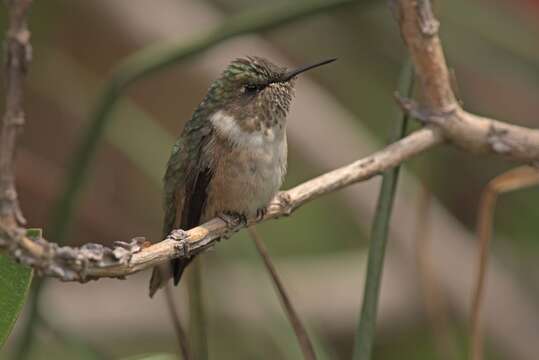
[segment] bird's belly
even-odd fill
[[[208,196],[204,214],[204,221],[226,211],[241,213],[247,216],[254,216],[257,210],[266,206],[276,193],[282,184],[286,169],[286,141],[280,143],[262,146],[256,149],[250,148],[236,148],[221,156],[215,169],[208,191]]]

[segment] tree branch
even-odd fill
[[[31,59],[30,33],[27,28],[26,15],[31,4],[32,0],[5,0],[9,15],[9,23],[5,42],[6,54],[5,66],[6,90],[6,104],[0,141],[0,222],[13,225],[26,222],[19,207],[15,185],[14,172],[14,161],[17,136],[24,124],[23,97],[23,83],[28,64]]]
[[[82,282],[103,277],[122,278],[126,276],[163,263],[173,258],[187,258],[214,245],[220,237],[231,231],[236,231],[245,226],[258,222],[253,218],[233,229],[229,229],[223,220],[216,218],[188,231],[177,230],[164,240],[152,245],[143,238],[135,238],[128,242],[116,242],[113,249],[98,244],[90,243],[78,248],[65,246],[61,247],[42,238],[30,238],[22,228],[0,226],[0,249],[7,248],[14,258],[24,264],[34,267],[40,274],[59,278],[65,281],[77,281]],[[319,176],[278,195],[270,204],[263,221],[289,214],[304,204],[326,194],[358,182],[369,179],[442,142],[442,135],[435,127],[425,127],[373,154],[348,165]]]
[[[424,102],[421,106],[410,100],[398,98],[399,103],[404,110],[409,112],[416,118],[428,124],[434,124],[442,130],[445,137],[453,143],[468,151],[478,153],[491,153],[503,156],[510,159],[532,164],[539,165],[539,130],[509,124],[493,119],[472,114],[462,109],[456,99],[451,86],[450,77],[440,40],[438,36],[439,23],[432,13],[430,0],[398,0],[398,18],[402,36],[410,52],[421,86]]]

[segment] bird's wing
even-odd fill
[[[179,228],[187,230],[198,225],[206,203],[207,193],[207,188],[211,180],[212,170],[209,166],[208,155],[204,150],[211,137],[212,127],[207,123],[202,123],[195,121],[191,121],[186,124],[183,134],[174,146],[168,162],[164,180],[164,201],[165,213],[163,227],[163,237],[168,236],[172,230]],[[190,263],[191,259],[173,259],[169,269],[154,269],[150,283],[150,297],[173,276],[175,285],[179,282],[184,269]]]

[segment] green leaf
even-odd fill
[[[26,229],[26,236],[32,238],[40,238],[43,236],[43,232],[41,228],[30,228]]]
[[[25,302],[32,277],[32,269],[15,263],[8,257],[4,255],[0,255],[0,347],[4,344]]]

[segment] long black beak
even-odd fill
[[[300,67],[299,68],[290,70],[285,73],[281,79],[282,83],[288,81],[296,76],[301,73],[312,69],[323,65],[328,64],[336,60],[337,60],[337,58],[333,58],[331,59],[325,60],[317,63]]]

